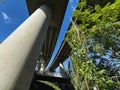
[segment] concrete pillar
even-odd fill
[[[60,73],[64,78],[64,67],[63,63],[59,63],[60,69]]]
[[[0,90],[29,90],[29,86],[31,82],[32,76],[33,75],[36,62],[37,58],[38,60],[39,52],[40,52],[43,41],[44,40],[47,29],[50,22],[51,14],[51,10],[48,6],[44,5],[43,5],[35,11],[29,18],[12,33],[4,42],[3,41],[0,47]]]
[[[40,68],[39,72],[44,71],[45,67],[45,61],[42,59],[40,59]]]

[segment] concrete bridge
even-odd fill
[[[36,61],[39,59],[42,63],[43,60],[43,66],[45,66],[41,69],[44,71],[44,69],[48,64],[51,57],[53,53],[54,48],[59,34],[65,12],[68,2],[68,0],[26,0],[30,16],[27,20],[20,25],[7,39],[0,44],[0,72],[1,70],[0,79],[0,90],[28,90],[30,86],[34,72],[34,69],[36,65]],[[53,71],[57,67],[59,62],[63,62],[68,56],[69,53],[71,49],[69,47],[68,44],[64,43],[63,43],[54,61],[48,70]],[[62,57],[63,57],[61,52],[67,53],[64,56],[64,58],[60,59]],[[69,48],[69,50],[68,52],[66,52],[66,48]]]

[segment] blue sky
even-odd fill
[[[6,39],[19,25],[29,17],[27,8],[26,4],[26,0],[5,0],[2,2],[0,2],[0,41],[2,41]],[[69,3],[67,8],[66,13],[64,17],[63,23],[61,29],[58,39],[53,55],[50,61],[49,65],[51,64],[60,46],[62,42],[62,41],[64,38],[66,31],[67,30],[70,23],[70,20],[72,16],[73,8],[75,8],[79,0],[69,0]]]
[[[6,38],[20,25],[29,15],[28,16],[28,11],[27,9],[25,0],[5,0],[2,2],[0,2],[0,41],[2,41]]]

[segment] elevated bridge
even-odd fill
[[[71,49],[67,42],[63,41],[63,42],[60,47],[55,58],[54,59],[52,63],[48,68],[49,71],[53,72],[59,65],[59,63],[63,63],[69,56],[71,51]]]
[[[52,14],[50,22],[48,26],[48,29],[46,31],[46,37],[44,38],[44,42],[41,49],[39,59],[44,60],[45,63],[44,64],[45,68],[47,66],[50,59],[52,55],[54,48],[56,44],[56,40],[57,41],[60,30],[64,16],[67,6],[68,2],[68,0],[26,0],[27,2],[28,10],[30,15],[38,8],[42,5],[46,5],[50,7],[52,10],[51,9]]]
[[[62,23],[63,19],[66,9],[68,2],[68,0],[26,0],[30,17],[17,28],[9,37],[0,44],[0,68],[1,72],[0,77],[0,86],[1,84],[0,90],[28,90],[31,84],[32,78],[34,73],[34,69],[36,65],[36,61],[39,59],[40,61],[44,61],[44,67],[46,67],[47,66],[52,55],[56,44]],[[70,51],[71,50],[66,42],[63,42],[63,43],[54,61],[49,68],[50,71],[52,71],[57,67],[59,62],[62,62],[67,58]]]

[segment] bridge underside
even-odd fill
[[[63,63],[69,56],[71,51],[71,49],[67,42],[63,41],[63,42],[58,51],[57,54],[52,63],[49,67],[48,70],[50,71],[54,71],[59,65],[59,63]]]
[[[45,68],[48,64],[51,57],[53,53],[54,47],[55,49],[56,41],[57,41],[60,30],[64,16],[65,11],[68,3],[68,0],[26,0],[28,8],[29,13],[30,15],[39,7],[44,4],[45,4],[51,7],[52,9],[52,16],[47,32],[44,42],[42,46],[42,49],[40,53],[39,60],[44,60],[44,66]]]

